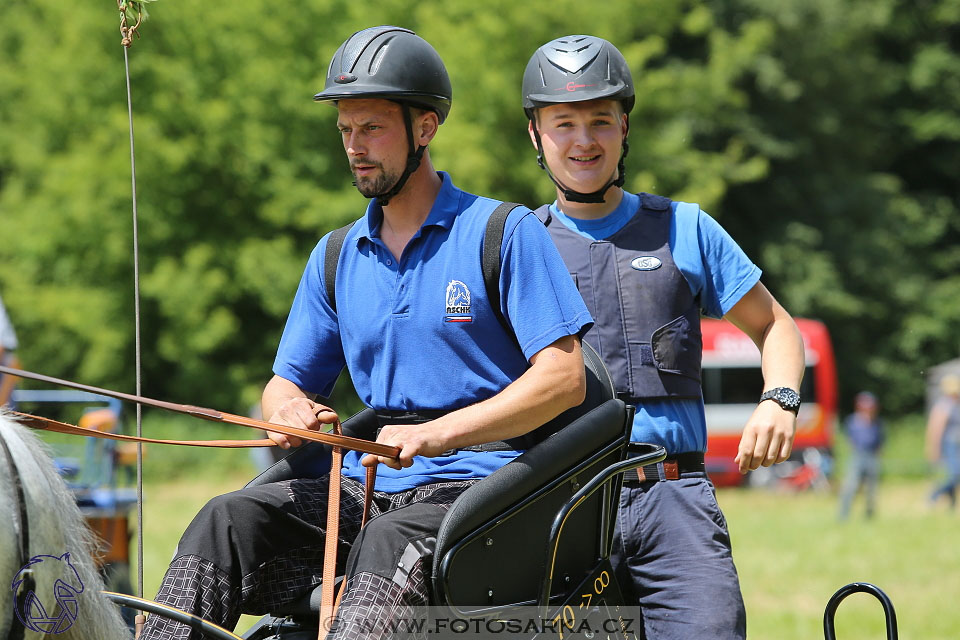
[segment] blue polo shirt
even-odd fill
[[[481,268],[482,243],[489,215],[500,202],[470,194],[455,187],[446,173],[438,171],[443,183],[427,219],[397,261],[380,238],[383,209],[373,201],[345,238],[339,261],[336,289],[337,313],[332,310],[323,285],[323,265],[328,235],[324,236],[311,254],[284,329],[273,371],[306,391],[328,396],[341,370],[346,366],[364,405],[382,410],[458,409],[492,397],[525,372],[530,357],[564,336],[583,334],[593,321],[542,223],[525,207],[517,207],[507,219],[501,251],[502,266],[500,282],[501,310],[512,327],[520,349],[498,321],[487,299]],[[395,492],[434,482],[486,477],[520,452],[461,452],[434,458],[417,457],[412,467],[398,471],[379,466],[377,485],[380,490]],[[365,470],[359,465],[360,453],[346,454],[343,474],[362,481]]]
[[[718,318],[723,317],[760,279],[761,271],[722,227],[695,203],[673,202],[669,245],[673,258],[706,316]],[[706,451],[707,437],[704,405],[702,399],[673,399],[645,401],[636,408],[631,440],[663,445],[669,453]],[[569,217],[559,210],[555,201],[550,207],[551,214],[573,231],[593,240],[601,240],[615,234],[632,219],[640,205],[639,195],[624,192],[623,198],[615,210],[603,218],[586,220]]]

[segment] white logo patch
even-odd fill
[[[451,280],[446,288],[445,297],[445,311],[444,322],[472,322],[471,307],[471,295],[469,289],[463,282],[456,280]]]
[[[659,268],[662,264],[661,260],[654,256],[642,256],[634,259],[630,264],[633,269],[643,271],[650,271]]]

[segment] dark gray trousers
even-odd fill
[[[214,498],[204,506],[185,531],[155,600],[200,616],[231,630],[242,613],[263,615],[303,595],[321,582],[326,516],[328,478],[293,480],[252,487]],[[411,609],[427,606],[429,598],[429,579],[436,534],[451,503],[476,480],[430,484],[400,493],[375,492],[368,525],[359,532],[363,503],[363,485],[346,477],[342,479],[338,566],[346,581],[344,593],[330,637],[341,638],[369,637],[369,620],[392,616],[409,616]],[[203,635],[182,624],[151,614],[142,636],[143,640],[199,640]]]
[[[689,640],[693,638],[709,638],[713,640],[743,640],[746,635],[746,616],[725,519],[717,504],[713,486],[703,472],[681,474],[681,479],[633,484],[622,489],[611,561],[630,604],[640,604],[647,640]]]

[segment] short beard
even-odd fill
[[[359,178],[354,174],[355,179],[354,183],[360,193],[367,198],[371,198],[387,192],[399,181],[401,173],[391,174],[386,171],[381,163],[367,161],[365,164],[373,164],[380,172],[376,177],[368,178]]]

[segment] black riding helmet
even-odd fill
[[[535,109],[556,104],[602,99],[619,100],[628,118],[635,101],[635,93],[631,72],[623,56],[615,46],[601,38],[585,35],[572,35],[556,39],[538,48],[529,61],[523,76],[522,89],[524,110],[531,123],[538,149],[538,163],[570,202],[601,203],[607,190],[612,186],[623,186],[625,174],[624,159],[630,149],[625,134],[617,174],[602,188],[590,194],[573,191],[558,181],[544,162],[542,144],[534,113]]]
[[[314,100],[320,102],[354,98],[379,98],[394,101],[401,105],[410,148],[405,169],[395,185],[386,192],[374,196],[382,207],[402,189],[409,176],[419,167],[425,146],[417,147],[414,141],[410,106],[431,110],[438,114],[439,123],[443,123],[451,107],[452,88],[443,62],[431,45],[408,29],[392,26],[377,26],[354,33],[335,52],[328,69],[323,90],[314,96]]]

